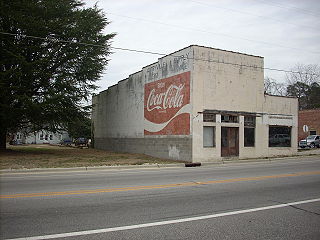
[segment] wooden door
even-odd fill
[[[224,157],[235,156],[239,156],[239,128],[235,127],[222,127],[221,130],[221,156]]]

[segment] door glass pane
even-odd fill
[[[229,128],[230,135],[229,140],[229,147],[231,148],[235,148],[236,144],[236,131],[235,133],[236,129],[234,128]]]
[[[221,146],[224,147],[228,147],[228,129],[223,127],[221,129]]]
[[[255,138],[255,128],[244,128],[244,146],[247,147],[252,147],[254,146]]]

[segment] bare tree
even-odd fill
[[[276,80],[269,77],[266,77],[264,80],[264,85],[265,93],[266,93],[270,95],[285,96],[286,94],[286,88],[287,88],[286,84],[282,83],[278,83]]]
[[[299,109],[305,109],[320,108],[320,69],[318,65],[314,64],[310,65],[298,64],[292,69],[292,72],[286,74],[287,86],[287,96],[293,96],[298,98],[299,102]]]
[[[298,82],[303,83],[309,86],[313,83],[317,83],[320,84],[320,67],[316,64],[312,64],[306,65],[299,63],[295,65],[295,67],[291,69],[292,73],[286,73],[286,80],[288,85],[292,85]]]

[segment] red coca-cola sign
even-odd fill
[[[174,76],[146,84],[145,85],[144,108],[145,127],[144,132],[145,135],[189,135],[190,133],[190,81],[190,72],[186,72]]]

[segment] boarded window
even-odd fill
[[[203,147],[215,147],[215,128],[210,126],[204,126],[203,129]]]
[[[42,134],[40,134],[40,140],[43,140],[44,139],[44,135]]]
[[[216,115],[211,113],[204,113],[203,116],[203,121],[206,122],[216,122]]]
[[[255,128],[251,127],[245,127],[244,130],[244,147],[254,147],[255,145]]]
[[[269,147],[290,147],[291,145],[291,127],[281,126],[269,126]]]
[[[232,115],[221,115],[221,122],[236,123],[240,122],[239,121],[239,120],[238,116]]]

